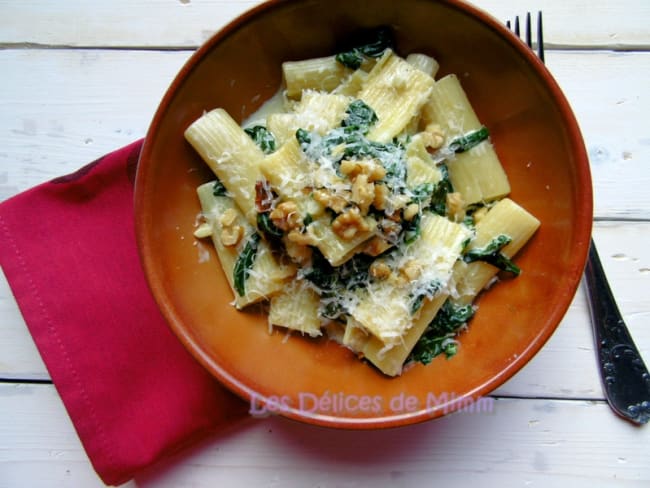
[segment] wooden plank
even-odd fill
[[[89,487],[105,487],[93,469],[74,429],[54,386],[48,385],[0,384],[0,410],[4,413],[0,417],[0,486],[7,487],[29,486],[36,487],[61,487],[68,486]],[[126,488],[136,486],[132,482],[122,486]]]
[[[584,487],[601,486],[641,486],[650,480],[650,466],[647,462],[647,447],[650,442],[650,430],[636,428],[616,417],[604,402],[596,402],[498,398],[489,400],[489,407],[482,411],[460,411],[437,420],[403,428],[377,431],[345,431],[313,427],[275,417],[252,419],[231,427],[204,443],[180,454],[135,480],[138,486],[162,488],[184,486],[204,487],[223,486],[429,486],[434,479],[441,486],[465,486],[476,483],[496,484],[507,487],[540,485]],[[3,486],[20,486],[29,478],[29,487],[101,486],[91,468],[54,388],[48,385],[0,385],[0,410],[11,414],[0,416],[0,476]]]
[[[515,376],[495,391],[497,395],[524,397],[602,399],[603,395],[596,365],[593,340],[584,290],[580,288],[568,312],[556,332],[538,354]],[[622,223],[597,223],[595,230],[595,239],[599,247],[602,260],[621,310],[640,351],[650,366],[650,329],[647,325],[650,314],[650,298],[646,292],[650,287],[650,259],[646,251],[646,243],[650,241],[650,223]],[[0,378],[40,380],[49,378],[4,278],[0,282]]]
[[[0,379],[35,380],[50,380],[49,375],[25,323],[5,276],[0,269]]]
[[[160,100],[176,74],[191,52],[100,51],[88,50],[61,51],[55,50],[0,50],[0,60],[4,73],[0,80],[0,105],[2,112],[0,119],[0,200],[58,175],[69,173],[104,154],[144,136]]]
[[[548,66],[560,85],[571,105],[581,128],[590,159],[594,189],[595,215],[600,218],[650,218],[647,194],[647,189],[650,185],[650,174],[648,164],[650,153],[650,137],[644,127],[650,108],[650,94],[645,87],[650,77],[650,53],[632,54],[591,52],[549,52]]]
[[[497,390],[496,394],[519,396],[523,393],[543,397],[603,398],[600,378],[598,372],[586,294],[583,283],[558,329],[541,351],[519,373]],[[650,236],[650,223],[596,222],[594,230],[594,237],[604,269],[620,310],[637,346],[650,368],[650,329],[647,325],[650,318],[650,298],[647,292],[650,288],[650,259],[646,251]]]
[[[74,0],[54,2],[46,0],[0,0],[0,46],[35,44],[48,46],[97,47],[148,47],[193,48],[201,44],[214,32],[241,13],[261,2],[253,0],[185,0],[171,1],[149,0],[117,0],[104,4]],[[650,31],[646,28],[650,14],[650,4],[637,0],[622,0],[616,3],[605,0],[545,0],[543,4],[545,20],[545,37],[549,46],[605,47],[611,49],[646,49],[650,44]],[[515,4],[509,0],[475,0],[474,4],[504,22],[528,11],[537,12],[541,3],[537,0],[521,0]],[[572,28],[567,30],[567,19],[574,19]],[[150,19],[146,28],[142,28],[142,19]]]
[[[164,52],[97,50],[0,50],[0,64],[5,68],[0,83],[0,201],[18,192],[59,175],[72,171],[103,154],[143,136],[162,96],[178,70],[190,55],[190,51]],[[650,93],[646,87],[650,74],[650,53],[566,52],[550,51],[547,64],[566,94],[580,123],[591,159],[595,193],[595,215],[600,218],[650,219],[650,202],[646,196],[646,188],[650,187],[650,172],[646,163],[650,158],[650,139],[647,134],[646,114],[650,112]]]

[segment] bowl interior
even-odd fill
[[[224,384],[248,400],[257,412],[275,411],[299,420],[331,426],[358,428],[401,425],[439,416],[458,407],[460,397],[470,403],[503,383],[537,352],[557,326],[573,298],[583,269],[591,228],[591,182],[583,142],[568,104],[542,64],[498,22],[476,9],[454,1],[374,0],[371,8],[362,0],[335,1],[300,0],[264,4],[231,23],[195,53],[174,81],[154,118],[141,155],[136,187],[136,226],[143,265],[153,293],[171,327],[196,358]],[[255,311],[238,312],[230,304],[232,296],[211,246],[193,239],[196,218],[200,211],[195,187],[211,178],[210,172],[183,137],[184,129],[205,111],[221,106],[240,122],[276,91],[281,82],[281,62],[332,54],[358,29],[390,24],[396,32],[398,53],[423,52],[439,60],[442,74],[457,73],[481,121],[491,130],[491,138],[510,179],[513,199],[541,220],[541,229],[516,259],[523,271],[517,279],[505,279],[477,301],[480,308],[461,340],[458,354],[451,361],[439,356],[429,366],[415,365],[398,378],[389,379],[334,342],[291,336],[277,330],[269,334],[266,317]]]

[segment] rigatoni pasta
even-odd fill
[[[410,53],[405,59],[395,52],[385,31],[381,31],[377,40],[331,57],[285,62],[282,67],[284,84],[275,100],[240,126],[221,108],[206,113],[186,129],[185,137],[215,173],[216,179],[197,188],[204,221],[194,234],[199,238],[211,236],[239,309],[261,301],[267,303],[269,324],[314,337],[326,334],[389,376],[400,375],[406,361],[427,363],[439,354],[454,355],[458,346],[458,336],[476,310],[474,300],[500,270],[516,275],[521,271],[511,259],[532,236],[541,223],[507,196],[510,192],[508,178],[491,143],[457,77],[449,75],[437,80],[438,62],[426,53]]]

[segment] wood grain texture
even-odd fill
[[[650,466],[647,462],[650,428],[636,428],[614,416],[603,400],[585,294],[581,286],[561,325],[541,351],[516,375],[493,393],[491,411],[479,414],[462,412],[408,428],[358,433],[310,427],[275,417],[247,420],[182,453],[126,485],[156,488],[234,486],[328,487],[466,485],[587,487],[602,486],[649,486]],[[161,97],[193,50],[227,22],[259,2],[255,0],[114,0],[105,3],[76,0],[0,0],[0,201],[37,184],[72,171],[106,153],[144,136]],[[594,237],[619,306],[646,363],[650,365],[650,259],[646,250],[650,239],[650,201],[646,189],[650,183],[650,138],[648,131],[650,60],[650,3],[639,0],[520,0],[475,0],[474,4],[502,21],[543,8],[548,67],[566,94],[581,127],[592,166],[596,219]],[[54,386],[29,382],[50,379],[2,273],[0,275],[0,487],[103,486],[90,464]]]
[[[262,2],[251,0],[140,0],[134,1],[124,0],[102,3],[71,0],[56,2],[45,0],[0,0],[0,46],[27,46],[31,45],[81,47],[132,47],[156,49],[195,48],[223,25],[241,13]],[[473,4],[504,22],[528,11],[535,12],[541,7],[544,11],[545,23],[545,38],[549,47],[579,47],[615,49],[647,49],[650,45],[650,32],[647,28],[647,22],[650,17],[650,4],[636,0],[624,0],[617,2],[602,0],[589,1],[585,0],[550,1],[524,0],[514,3],[509,0],[475,0]],[[144,29],[142,19],[148,20]],[[567,29],[567,19],[572,25]]]
[[[178,455],[149,473],[139,477],[131,486],[158,488],[189,486],[198,487],[230,486],[337,487],[431,486],[431,479],[441,486],[497,484],[504,487],[538,486],[642,486],[650,480],[650,466],[647,462],[647,446],[650,441],[650,430],[636,428],[615,418],[603,402],[551,400],[494,399],[489,411],[479,413],[461,411],[441,419],[399,429],[355,432],[312,427],[274,417],[248,420],[217,434],[206,442]],[[29,478],[29,487],[102,486],[92,471],[58,396],[51,385],[0,385],[0,410],[14,412],[11,418],[0,416],[0,486],[24,486],[22,482]]]
[[[177,72],[190,55],[191,51],[167,52],[96,50],[0,50],[0,66],[5,67],[5,74],[0,80],[0,201],[31,186],[69,172],[106,153],[145,135],[158,103]],[[650,53],[630,53],[549,51],[547,65],[558,81],[572,106],[582,130],[591,161],[595,198],[595,216],[600,219],[650,219],[650,202],[646,195],[650,180],[646,162],[650,160],[650,138],[647,131],[646,113],[650,113],[650,95],[646,82],[650,77]]]

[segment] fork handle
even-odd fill
[[[636,424],[645,424],[650,418],[650,375],[634,343],[617,306],[603,270],[593,239],[591,239],[585,274],[590,309],[596,344],[597,355],[604,389],[607,400],[614,411],[624,418]]]

